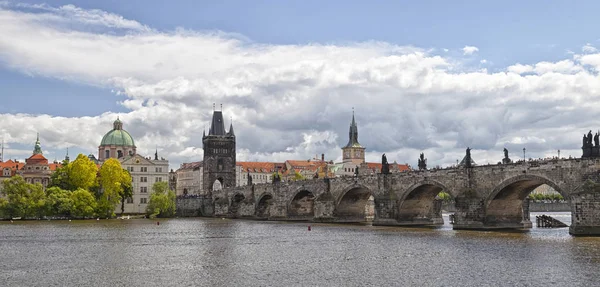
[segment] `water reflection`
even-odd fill
[[[168,286],[178,285],[233,286],[276,286],[336,285],[353,286],[376,285],[474,286],[485,285],[595,285],[595,275],[600,271],[600,238],[577,238],[569,236],[567,228],[553,229],[533,228],[526,232],[509,232],[453,231],[445,213],[443,226],[428,229],[353,225],[312,224],[312,231],[307,230],[308,223],[265,222],[213,219],[183,219],[165,220],[159,225],[150,220],[19,222],[0,222],[0,278],[3,286],[67,285]],[[570,224],[569,213],[551,215]]]

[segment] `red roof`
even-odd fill
[[[33,155],[27,159],[26,160],[26,164],[48,164],[48,160],[41,154],[35,154]]]
[[[22,168],[25,164],[25,163],[13,161],[14,160],[9,160],[5,162],[0,162],[0,169],[4,169],[7,168],[11,169],[11,176],[17,175],[16,174],[17,170],[22,169]],[[0,175],[2,174],[1,172]]]
[[[277,163],[269,162],[236,162],[236,165],[241,167],[242,168],[242,172],[263,172],[270,173],[275,172],[275,168]]]

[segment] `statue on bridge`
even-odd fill
[[[389,166],[386,155],[385,156],[385,152],[382,156],[382,162],[381,173],[384,174],[388,174],[390,173]]]
[[[357,166],[356,165],[355,170],[354,176],[357,177],[359,176],[359,166]]]
[[[419,170],[425,170],[427,169],[427,165],[426,163],[427,159],[424,158],[424,153],[421,153],[419,158],[418,161],[418,166]]]
[[[253,180],[251,175],[250,174],[249,169],[247,172],[247,185],[249,186],[253,185]]]
[[[584,134],[582,141],[582,152],[583,150],[582,158],[595,158],[600,157],[600,131],[598,131],[592,138],[592,132],[591,130],[586,134],[588,135]]]
[[[507,164],[512,163],[512,161],[509,157],[508,155],[508,151],[505,147],[504,150],[504,157],[502,161],[503,164]]]
[[[278,169],[273,175],[272,179],[272,183],[277,183],[281,182],[281,179],[280,174]]]
[[[465,167],[469,168],[473,166],[472,165],[471,151],[470,147],[467,147],[466,151],[465,162]]]

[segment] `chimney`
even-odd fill
[[[324,154],[321,154],[321,161],[324,161]]]

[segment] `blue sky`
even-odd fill
[[[238,40],[243,43],[236,50],[249,49],[249,54],[260,52],[256,45],[266,49],[299,49],[297,63],[305,63],[303,49],[314,45],[344,48],[366,44],[365,59],[379,59],[397,51],[378,51],[378,43],[399,47],[413,47],[426,54],[421,64],[440,56],[448,73],[485,73],[491,77],[498,76],[517,64],[536,66],[539,62],[562,63],[560,71],[567,78],[574,73],[585,72],[588,80],[597,81],[597,71],[589,67],[593,61],[579,62],[574,55],[594,54],[600,40],[598,13],[600,5],[597,1],[424,1],[155,1],[10,1],[2,7],[12,18],[48,14],[63,17],[61,24],[49,23],[58,31],[85,32],[91,37],[134,35],[150,35],[171,39],[183,31],[202,34],[216,34],[219,40]],[[249,115],[252,108],[259,116],[266,108],[259,95],[242,96],[220,92],[214,95],[192,89],[187,92],[198,95],[188,97],[186,91],[174,98],[160,96],[142,89],[153,88],[175,79],[197,80],[193,75],[175,72],[155,77],[151,75],[140,76],[124,67],[122,75],[119,70],[103,71],[102,63],[93,64],[95,71],[83,76],[49,60],[32,57],[27,64],[15,45],[14,50],[0,54],[0,92],[3,96],[0,113],[6,116],[26,113],[39,120],[39,115],[62,117],[73,122],[86,121],[85,117],[92,117],[106,125],[116,114],[131,115],[133,123],[140,118],[144,105],[132,104],[136,101],[159,106],[178,114],[173,106],[201,100],[197,112],[204,123],[209,115],[211,101],[228,102],[229,96],[239,96],[231,106],[231,114],[240,115],[241,124],[250,127],[264,126],[266,134],[276,134],[274,128]],[[436,118],[426,119],[405,115],[401,124],[394,119],[362,114],[357,108],[358,116],[364,127],[403,126],[402,140],[380,136],[369,136],[378,140],[368,144],[379,152],[388,150],[397,151],[399,162],[412,161],[411,155],[419,150],[430,150],[439,158],[431,161],[446,164],[454,162],[446,153],[460,154],[463,144],[480,145],[482,150],[503,146],[508,143],[527,142],[525,135],[517,136],[519,130],[531,136],[526,125],[518,126],[510,120],[490,134],[494,142],[463,134],[462,129],[481,135],[483,127],[467,128],[462,120],[447,127],[437,122]],[[307,157],[316,149],[301,148],[302,143],[294,144],[294,140],[310,145],[310,139],[319,138],[317,146],[330,152],[333,159],[340,157],[333,152],[345,141],[348,113],[347,106],[332,108],[337,103],[333,100],[320,106],[308,106],[304,114],[325,114],[330,120],[323,122],[307,122],[305,129],[299,129],[278,150],[267,148],[257,139],[247,137],[246,159],[266,159],[287,156]],[[81,25],[77,18],[91,17],[59,9],[65,5],[71,5],[85,12],[101,11],[112,17],[120,17],[150,28],[151,32],[107,25]],[[177,162],[198,159],[202,147],[182,130],[177,134],[185,144],[164,146],[165,151]],[[94,144],[66,138],[63,145],[50,138],[47,145],[49,151],[59,154],[67,145],[77,152],[96,153]],[[431,130],[452,129],[438,141],[455,143],[436,143],[437,139],[419,141],[405,135],[413,129]],[[276,91],[280,96],[298,87],[286,89],[287,81],[274,83],[257,82],[250,90],[260,90],[270,96],[269,91]],[[517,99],[532,107],[548,104],[551,109],[570,99],[553,98],[547,103],[548,94],[536,93],[539,97],[533,100]],[[463,99],[464,94],[482,95],[504,98],[503,94],[466,89],[454,92],[444,90],[441,97]],[[5,138],[12,138],[12,148],[26,150],[31,146],[24,136],[4,129]],[[376,89],[381,98],[410,92],[400,83],[396,90],[381,85]],[[146,152],[153,146],[151,132],[129,127],[139,136]],[[326,88],[328,97],[338,92],[342,93],[354,84],[337,84],[334,91]],[[548,139],[539,152],[539,157],[551,153]],[[45,4],[55,10],[24,6],[19,4]],[[574,99],[575,109],[594,114]],[[543,119],[534,119],[531,123],[552,122],[554,115]],[[139,79],[143,84],[121,83],[122,79]],[[427,103],[410,100],[407,106],[418,107]],[[591,87],[582,97],[594,96],[598,91]],[[55,119],[41,130],[55,128],[59,120]],[[157,132],[156,137],[173,138],[174,134]],[[191,45],[187,49],[197,49],[200,56],[205,47]],[[108,73],[118,73],[119,83],[109,82],[114,79]],[[541,135],[532,140],[532,146],[544,141]],[[381,72],[377,69],[365,68],[372,76]],[[477,47],[472,53],[465,53],[463,47]],[[295,62],[285,62],[279,67],[294,67]],[[166,55],[160,65],[168,65],[170,55]],[[161,130],[160,126],[149,124],[145,128]],[[82,41],[72,38],[66,32],[63,37],[70,41]],[[572,122],[563,127],[579,128],[578,124]],[[186,87],[178,82],[176,94]],[[482,107],[474,116],[487,114]],[[91,51],[90,59],[102,59]],[[359,107],[362,102],[359,95],[354,105]],[[521,112],[531,116],[535,110],[525,110]],[[191,149],[194,153],[181,153],[182,149]],[[33,127],[25,127],[20,131],[37,129]],[[489,158],[488,154],[482,151],[482,157]],[[546,72],[535,71],[539,77]],[[542,90],[560,88],[538,87]],[[0,27],[0,34],[8,31]],[[48,49],[59,47],[48,44]],[[136,47],[135,41],[127,47]],[[99,137],[106,131],[98,131]]]

